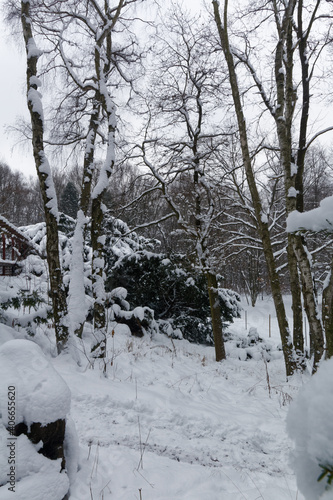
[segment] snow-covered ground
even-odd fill
[[[282,353],[277,348],[279,341],[276,319],[271,299],[264,298],[253,309],[243,301],[244,313],[229,328],[234,340],[227,342],[228,359],[221,363],[214,362],[214,348],[191,344],[184,340],[172,340],[162,335],[140,339],[131,336],[124,325],[119,325],[108,341],[107,377],[98,362],[91,366],[80,345],[82,364],[80,368],[66,356],[51,358],[52,342],[39,340],[49,359],[71,390],[71,416],[75,423],[80,445],[79,471],[71,488],[70,500],[302,500],[290,462],[290,455],[293,445],[286,433],[286,418],[290,403],[296,396],[300,386],[310,378],[308,374],[295,376],[286,382]],[[241,340],[247,336],[251,328],[255,328],[266,343],[245,347]],[[88,345],[90,341],[89,324],[85,330],[84,338]]]
[[[163,336],[140,339],[132,338],[122,326],[109,341],[108,378],[103,377],[97,361],[92,369],[86,361],[80,370],[62,358],[54,359],[54,365],[70,387],[72,394],[71,415],[75,422],[81,446],[80,469],[71,491],[71,500],[101,499],[110,500],[239,500],[277,500],[304,499],[297,490],[295,478],[289,462],[289,457],[292,444],[286,434],[285,421],[289,406],[306,376],[298,377],[287,383],[281,354],[275,350],[276,358],[266,364],[260,353],[245,362],[238,359],[239,350],[232,344],[227,346],[230,356],[226,362],[215,364],[213,348],[190,344],[182,340],[171,340]],[[255,309],[247,308],[247,328],[256,327],[263,338],[268,340],[269,313],[271,317],[272,343],[278,344],[279,340],[271,300],[259,301]],[[229,329],[239,335],[246,335],[244,315]]]

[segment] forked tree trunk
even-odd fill
[[[295,91],[293,85],[293,55],[294,51],[292,17],[297,0],[290,0],[286,5],[283,20],[280,28],[279,35],[275,56],[275,75],[277,94],[277,105],[274,115],[279,143],[281,162],[284,171],[285,183],[286,211],[287,215],[296,209],[297,196],[295,187],[296,177],[300,183],[302,177],[292,162],[292,122],[296,99]],[[300,273],[305,310],[309,321],[311,350],[314,357],[313,371],[315,371],[323,353],[323,334],[314,287],[311,264],[301,235],[290,234],[288,238],[288,247],[291,243],[296,256]],[[292,271],[295,271],[294,257],[288,248],[288,257]],[[306,134],[306,127],[304,124],[302,131],[305,140]]]
[[[94,167],[94,159],[95,145],[98,128],[100,108],[100,93],[96,90],[93,102],[93,107],[90,118],[85,148],[85,152],[83,165],[82,186],[79,207],[73,240],[81,242],[80,252],[76,255],[72,262],[71,269],[71,273],[81,273],[81,276],[75,278],[76,284],[80,278],[80,284],[81,292],[78,298],[70,297],[70,307],[76,310],[75,318],[79,318],[72,329],[74,333],[77,337],[81,338],[86,318],[86,311],[82,304],[79,303],[80,297],[83,297],[85,293],[84,286],[84,254],[83,256],[85,236],[91,199],[91,190]]]
[[[58,229],[58,214],[56,196],[50,169],[44,150],[44,137],[43,110],[38,88],[39,83],[37,77],[37,63],[40,53],[37,49],[34,41],[30,16],[30,2],[25,0],[21,2],[21,20],[27,56],[27,99],[31,120],[33,153],[43,201],[45,215],[47,240],[46,245],[47,259],[49,271],[50,291],[52,302],[58,355],[66,348],[69,334],[69,328],[67,322],[67,310],[66,295],[63,283],[59,252]]]

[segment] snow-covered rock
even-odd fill
[[[74,481],[78,459],[78,447],[74,423],[69,418],[71,394],[67,384],[45,357],[40,347],[32,341],[20,339],[6,341],[0,348],[0,437],[5,446],[0,455],[0,500],[6,500],[14,496],[18,500],[62,500],[68,492],[70,481]]]
[[[7,398],[8,386],[15,386],[17,395],[16,404],[16,423],[25,422],[28,426],[35,421],[44,425],[66,417],[70,410],[70,391],[67,385],[46,358],[39,346],[29,340],[18,339],[6,342],[0,349],[0,378],[1,382],[0,395],[0,410],[6,426],[8,425]]]

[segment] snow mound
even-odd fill
[[[290,407],[287,420],[287,428],[289,435],[295,442],[295,449],[293,455],[293,460],[299,488],[307,500],[333,500],[333,489],[328,484],[329,475],[324,476],[319,482],[318,479],[326,469],[332,472],[333,464],[333,387],[332,383],[333,375],[333,359],[323,362],[317,372],[301,390],[296,400]]]
[[[69,486],[68,476],[64,473],[59,473],[60,467],[60,460],[49,460],[45,457],[37,452],[38,446],[31,443],[27,436],[23,434],[18,436],[15,442],[15,451],[17,459],[17,467],[15,467],[15,479],[16,483],[13,490],[8,489],[11,483],[7,483],[9,467],[6,454],[1,452],[0,463],[0,500],[9,500],[14,497],[17,500],[52,500],[63,499],[68,490]],[[12,438],[4,426],[0,426],[0,438],[3,443],[10,443]]]
[[[8,427],[7,395],[9,386],[15,387],[16,399],[16,423],[25,422],[28,426],[35,421],[44,425],[66,417],[70,409],[70,390],[65,382],[45,357],[39,346],[28,340],[17,339],[10,340],[0,347],[0,378],[1,382],[0,393],[0,411],[3,416],[4,424]]]
[[[0,346],[9,341],[12,340],[19,338],[23,338],[25,334],[18,332],[12,328],[1,323],[0,324]]]
[[[4,343],[0,348],[0,442],[5,443],[4,452],[0,454],[0,500],[8,500],[14,497],[18,500],[62,500],[68,492],[70,481],[74,481],[77,468],[78,456],[78,449],[77,438],[74,424],[68,416],[71,402],[71,393],[66,383],[45,357],[40,347],[31,341],[20,339],[13,339]],[[66,470],[62,470],[62,458],[51,459],[41,451],[45,445],[42,440],[37,443],[25,434],[20,432],[16,426],[23,423],[27,425],[28,429],[34,424],[45,426],[61,419],[66,419],[66,431],[64,445],[64,450],[66,461]],[[10,337],[9,332],[5,330],[6,336]]]

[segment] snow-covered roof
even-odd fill
[[[13,235],[21,241],[32,247],[32,245],[30,239],[25,235],[16,227],[4,217],[0,214],[0,230],[5,233]]]

